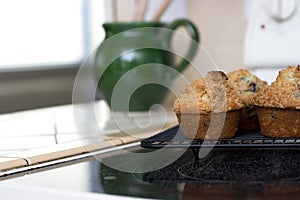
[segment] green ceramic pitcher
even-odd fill
[[[184,58],[175,66],[175,55],[169,51],[171,45],[172,31],[180,27],[184,27],[192,39],[199,42],[199,35],[196,27],[189,21],[185,19],[179,19],[169,24],[165,24],[158,22],[135,22],[105,23],[103,26],[106,35],[104,41],[97,50],[95,58],[95,71],[98,82],[98,89],[101,95],[111,107],[112,110],[123,111],[145,111],[155,104],[161,104],[168,91],[167,87],[154,83],[149,83],[136,88],[129,101],[129,105],[124,104],[124,95],[135,82],[145,80],[150,73],[140,73],[138,70],[134,71],[134,69],[145,64],[151,65],[151,76],[155,76],[155,80],[162,80],[166,82],[171,82],[175,77],[168,74],[167,70],[159,65],[169,66],[175,69],[179,72],[183,71],[189,64],[188,60],[193,57],[197,50],[195,45],[190,47]],[[118,82],[124,88],[122,92],[115,94],[114,104],[112,106],[112,95],[115,87]],[[124,76],[127,75],[125,79],[120,79]],[[126,73],[131,70],[131,73]]]

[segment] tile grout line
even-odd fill
[[[53,123],[54,127],[54,131],[55,133],[54,134],[55,144],[58,144],[58,140],[57,137],[58,133],[57,126],[56,122],[55,113],[53,115],[53,119],[54,125]]]

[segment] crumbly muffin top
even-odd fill
[[[281,70],[278,75],[275,82],[274,82],[268,87],[262,89],[258,94],[254,100],[254,103],[256,106],[267,107],[285,108],[300,109],[300,66],[298,65],[297,67],[293,66],[288,66],[285,70]]]
[[[243,69],[241,69],[228,73],[228,82],[230,86],[234,88],[237,94],[245,105],[249,106],[253,104],[253,100],[254,98],[261,89],[267,87],[267,83],[266,82],[261,80],[256,76],[252,74],[247,70]]]
[[[177,113],[199,113],[220,112],[224,112],[241,109],[245,106],[240,99],[228,83],[228,78],[223,72],[219,71],[211,71],[207,73],[206,78],[200,78],[198,79],[190,85],[186,86],[185,90],[181,93],[179,98],[175,100],[174,105],[174,111]]]

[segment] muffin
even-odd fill
[[[255,108],[253,105],[253,100],[259,91],[263,88],[267,87],[267,83],[266,82],[261,80],[256,76],[252,74],[247,70],[243,69],[241,69],[228,73],[228,78],[229,78],[228,82],[231,87],[233,87],[237,94],[245,105],[246,107],[240,111],[240,121],[238,126],[238,130],[241,131],[255,131],[260,130],[260,128],[258,118],[256,113]]]
[[[300,67],[289,66],[284,70],[280,71],[275,81],[268,87],[262,89],[258,94],[254,100],[254,103],[257,107],[257,112],[261,129],[262,135],[270,137],[289,138],[300,137]]]
[[[228,78],[222,71],[210,71],[205,78],[200,78],[191,84],[187,86],[178,99],[175,100],[173,108],[179,122],[184,136],[189,138],[200,139],[208,139],[229,138],[234,136],[236,132],[239,119],[239,110],[243,108],[244,106],[240,99],[228,83]]]

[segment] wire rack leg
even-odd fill
[[[200,148],[198,147],[191,147],[191,149],[193,153],[195,160],[195,162],[198,162],[199,160],[199,154]]]

